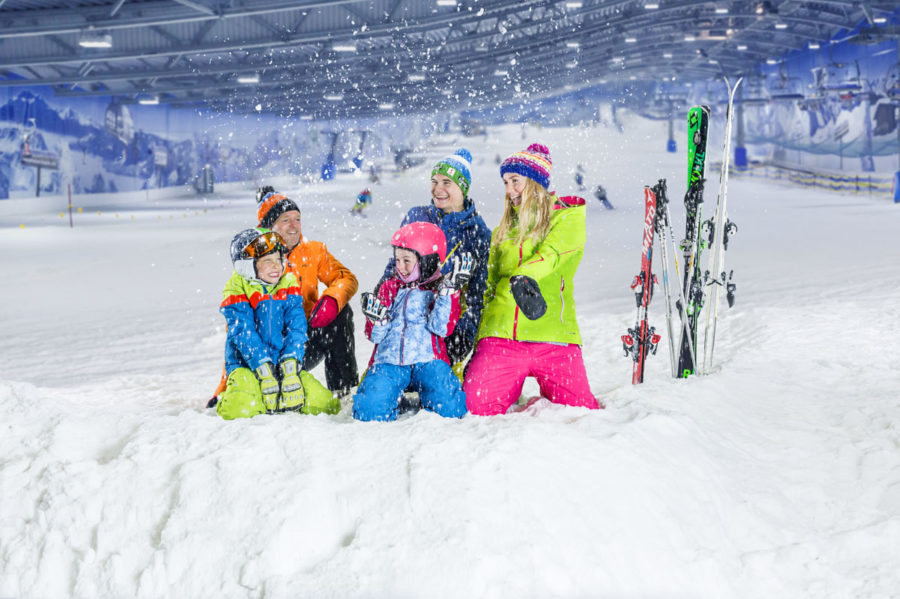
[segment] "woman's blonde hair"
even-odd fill
[[[548,190],[530,178],[526,178],[526,182],[522,195],[522,199],[517,212],[507,193],[505,197],[504,212],[500,222],[495,231],[494,243],[498,244],[508,239],[514,240],[516,245],[520,245],[526,241],[539,242],[545,237],[550,227],[550,216],[554,200]],[[518,225],[515,236],[511,236],[511,229]]]

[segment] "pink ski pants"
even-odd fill
[[[537,342],[530,342],[491,337],[480,340],[467,370],[463,387],[469,412],[476,415],[494,415],[504,413],[519,399],[525,379],[530,376],[537,379],[542,396],[554,403],[598,409],[601,405],[590,390],[580,346]]]

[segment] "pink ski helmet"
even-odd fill
[[[392,247],[407,249],[416,252],[419,260],[420,277],[423,282],[431,279],[439,269],[441,264],[446,258],[447,251],[446,246],[446,239],[441,229],[432,223],[424,222],[414,222],[404,226],[393,235],[391,242]]]

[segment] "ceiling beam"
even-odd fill
[[[126,0],[117,0],[116,4],[114,5],[109,14],[109,17],[114,17],[118,12],[121,8],[125,1]]]
[[[515,57],[526,62],[532,56],[548,59],[547,50],[554,47],[559,48],[564,46],[563,38],[542,36],[527,45],[515,45],[509,43],[501,47],[495,47],[488,53],[469,53],[461,52],[455,57],[434,66],[440,69],[451,69],[456,66],[484,60],[495,62]],[[170,63],[166,68],[136,71],[132,68],[93,74],[86,82],[113,81],[136,77],[143,78],[167,78],[198,77],[197,67],[174,69]],[[291,60],[281,59],[243,65],[228,63],[219,66],[202,68],[204,73],[217,74],[259,72],[264,70],[269,73],[310,63],[308,56]],[[580,51],[581,55],[593,49],[605,50],[615,55],[625,48],[618,37],[603,35],[607,27],[603,24],[579,30],[579,35],[587,39],[600,41],[584,44]],[[674,33],[664,31],[641,37],[641,47],[656,43],[661,49],[668,45],[675,52],[681,52],[685,42],[668,40]],[[328,59],[315,61],[310,65],[313,70],[357,63],[359,58],[355,56],[341,59]],[[776,49],[779,54],[792,49],[801,49],[802,46],[780,43],[767,37],[753,43]],[[407,56],[407,49],[394,46],[388,48],[392,53],[374,54],[375,58],[402,58]],[[471,35],[453,40],[452,44],[474,44],[492,33]],[[680,31],[691,18],[668,19],[664,24]],[[49,85],[67,83],[63,77],[37,79],[32,83]],[[579,51],[565,49],[559,55],[578,57]],[[19,81],[0,81],[0,86],[20,85]],[[704,48],[709,42],[701,39],[691,45]],[[401,68],[414,68],[410,63],[400,62]],[[710,52],[711,57],[716,57],[716,52]],[[716,44],[724,48],[727,43]],[[748,57],[754,52],[747,52]],[[629,32],[624,30],[622,36]]]
[[[252,15],[260,15],[323,8],[345,3],[359,2],[361,0],[328,0],[312,1],[278,0],[244,0],[236,7],[223,7],[219,13],[205,14],[171,0],[171,2],[147,2],[125,6],[116,18],[110,18],[105,12],[105,8],[82,7],[75,9],[50,9],[41,11],[40,25],[34,23],[33,15],[26,11],[21,15],[6,14],[6,26],[0,30],[0,39],[38,35],[76,33],[91,25],[96,28],[110,30],[187,23],[223,18],[240,18]]]
[[[204,14],[212,16],[219,16],[211,8],[198,2],[190,0],[173,0],[177,3],[197,11]]]
[[[340,32],[328,31],[309,32],[289,36],[285,39],[273,40],[269,38],[254,40],[238,40],[206,45],[190,44],[164,49],[150,49],[103,53],[95,56],[92,60],[116,61],[137,59],[143,57],[156,57],[180,54],[200,53],[207,54],[275,47],[285,47],[330,41],[338,39],[368,39],[391,34],[395,31],[396,24],[378,24],[361,33],[354,29],[345,29]],[[0,62],[0,68],[5,69],[19,67],[26,65],[35,66],[54,64],[63,64],[90,59],[86,56],[74,57],[68,54],[49,57],[25,56]],[[591,31],[604,32],[610,30],[624,32],[645,30],[647,26],[662,27],[688,24],[696,20],[691,16],[681,16],[660,21],[656,19],[655,25],[643,25],[639,22],[630,23],[628,27],[623,24],[600,25],[590,28]],[[432,31],[437,24],[447,24],[446,17],[440,16],[434,18],[436,22],[422,22],[404,28],[404,32],[408,35],[417,31]],[[496,34],[490,32],[462,38],[458,41],[468,41],[490,37]],[[838,27],[846,24],[826,21],[816,21],[831,28]],[[529,27],[554,23],[550,18],[546,20],[528,24]],[[498,14],[510,14],[515,11],[506,4],[505,9]],[[458,26],[474,20],[471,18],[460,18]],[[585,32],[579,30],[578,35],[584,36]],[[742,16],[756,18],[756,14]]]
[[[56,10],[43,10],[39,25],[33,22],[33,14],[27,10],[24,15],[5,14],[7,25],[0,30],[0,39],[18,37],[78,33],[89,26],[99,29],[109,30],[195,22],[213,19],[230,19],[285,12],[297,12],[320,8],[330,8],[347,4],[358,3],[363,0],[244,0],[236,7],[223,7],[218,14],[204,14],[173,2],[147,2],[123,6],[121,15],[110,19],[103,8],[101,12],[87,8]],[[507,0],[485,9],[487,13],[507,11],[538,3],[543,0]],[[430,17],[414,23],[423,26],[430,26],[458,19],[458,14]],[[18,19],[23,24],[15,24]]]

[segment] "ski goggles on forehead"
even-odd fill
[[[261,235],[248,244],[244,250],[248,257],[255,259],[266,255],[275,251],[280,251],[284,246],[284,242],[280,235],[272,230]]]

